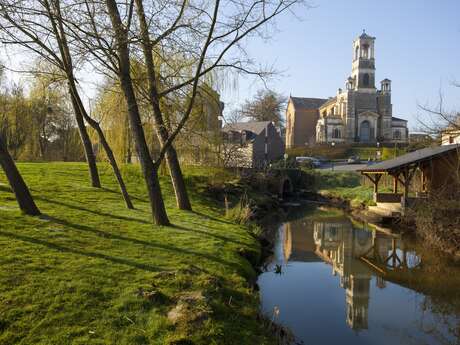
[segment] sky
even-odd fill
[[[285,96],[325,98],[335,96],[338,88],[345,88],[345,80],[351,74],[352,52],[352,42],[365,29],[368,34],[375,37],[376,86],[380,88],[380,80],[387,78],[392,80],[393,115],[409,120],[410,130],[421,129],[418,119],[424,114],[419,109],[419,105],[428,105],[434,107],[438,104],[440,91],[443,95],[444,105],[447,111],[460,110],[460,88],[456,88],[451,84],[456,81],[460,83],[460,0],[306,0],[310,6],[299,6],[293,9],[294,14],[284,14],[278,17],[270,41],[257,38],[250,40],[247,49],[250,56],[257,64],[273,66],[280,73],[268,83],[268,87]],[[242,77],[236,82],[222,83],[229,86],[219,91],[226,106],[226,115],[247,99],[251,99],[258,89],[264,88],[264,84],[249,77]],[[4,47],[0,52],[0,60],[11,66],[19,69],[20,61],[30,63],[30,55],[12,51],[10,46]],[[81,75],[82,92],[87,101],[95,97],[98,80],[93,71],[84,71]],[[10,72],[6,75],[13,81],[23,78]]]
[[[380,87],[380,80],[387,78],[392,79],[392,93],[393,115],[409,120],[409,127],[414,130],[421,127],[418,119],[423,115],[417,105],[427,105],[436,106],[439,101],[439,93],[442,92],[446,110],[460,109],[460,88],[453,87],[452,82],[460,82],[460,0],[388,0],[382,1],[360,0],[317,0],[309,3],[313,8],[298,7],[294,16],[288,15],[277,18],[276,29],[270,41],[254,40],[248,48],[252,58],[262,64],[272,65],[282,73],[267,84],[270,88],[286,96],[327,98],[335,95],[338,88],[345,88],[345,79],[351,74],[352,52],[352,42],[365,29],[368,34],[375,37],[376,87]],[[222,98],[229,110],[246,99],[250,99],[257,90],[264,87],[263,83],[247,78],[240,78],[237,90],[223,90]]]

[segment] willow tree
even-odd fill
[[[99,89],[98,95],[94,104],[94,113],[98,120],[104,128],[106,137],[110,143],[117,160],[127,163],[132,163],[133,153],[133,144],[129,126],[126,103],[119,91],[119,86],[108,79]]]

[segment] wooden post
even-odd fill
[[[426,192],[426,178],[425,174],[424,169],[420,169],[421,171],[421,192]]]
[[[393,193],[396,194],[398,193],[398,177],[397,175],[393,175]]]
[[[403,171],[404,181],[404,197],[407,198],[409,191],[409,184],[410,182],[408,170],[407,169]]]
[[[380,175],[376,175],[375,178],[374,182],[373,180],[374,184],[374,193],[377,194],[378,194],[378,185],[382,175],[378,174]]]

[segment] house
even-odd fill
[[[224,163],[226,166],[237,167],[258,168],[263,167],[271,162],[282,158],[284,154],[284,143],[279,132],[272,122],[268,121],[263,121],[259,122],[242,122],[225,125],[222,130],[223,134],[223,149]]]
[[[391,80],[385,78],[381,82],[380,90],[375,87],[375,61],[374,48],[375,38],[364,33],[353,41],[353,54],[351,75],[346,79],[345,89],[339,88],[335,96],[325,99],[290,97],[286,114],[287,124],[286,147],[291,147],[314,143],[383,143],[407,143],[408,137],[407,120],[393,116],[391,97]]]
[[[457,115],[457,116],[456,120],[452,123],[445,129],[441,132],[441,139],[442,145],[459,144],[460,142],[460,115]]]
[[[411,132],[409,136],[409,143],[412,144],[431,144],[434,142],[434,138],[429,134],[422,132]]]

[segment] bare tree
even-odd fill
[[[62,19],[61,4],[60,0],[41,0],[37,3],[26,0],[17,1],[1,0],[0,5],[0,16],[3,20],[0,24],[0,29],[6,34],[4,39],[6,43],[18,44],[35,53],[62,72],[67,81],[70,96],[74,110],[76,120],[85,151],[86,158],[88,163],[93,187],[101,186],[94,153],[90,139],[85,126],[85,121],[96,130],[100,141],[114,172],[127,207],[131,209],[134,208],[132,202],[112,151],[98,122],[89,116],[84,106],[78,91],[74,65]]]
[[[437,105],[433,107],[428,105],[418,105],[419,109],[423,112],[423,115],[418,116],[418,120],[421,130],[431,135],[440,135],[447,130],[454,132],[460,132],[460,112],[456,111],[449,111],[445,109],[444,101],[444,97],[441,91],[439,93],[439,100]],[[460,84],[456,83],[453,83],[453,86],[460,89]]]
[[[253,100],[246,100],[245,102],[238,111],[240,117],[249,119],[253,121],[269,121],[274,122],[276,126],[281,127],[284,122],[283,113],[288,100],[283,96],[271,90],[265,90],[263,89],[258,91]]]
[[[146,183],[152,212],[155,223],[159,225],[168,225],[169,221],[161,194],[161,190],[158,178],[158,172],[152,160],[143,129],[137,100],[134,89],[130,68],[131,64],[129,52],[128,33],[127,28],[123,25],[116,1],[114,0],[106,0],[106,4],[112,27],[114,31],[114,37],[116,44],[116,62],[114,66],[119,78],[122,89],[127,103],[130,122],[131,127],[136,144],[137,151]]]
[[[131,128],[148,189],[155,221],[159,224],[168,224],[161,195],[157,195],[160,191],[157,176],[157,171],[164,157],[168,160],[174,187],[180,204],[188,199],[176,155],[172,145],[190,117],[199,85],[204,78],[212,79],[217,74],[227,69],[264,78],[271,75],[271,70],[264,71],[254,66],[244,50],[244,41],[255,35],[265,33],[260,29],[276,16],[287,11],[302,0],[259,0],[251,1],[235,0],[217,1],[210,3],[183,1],[146,2],[135,0],[121,2],[105,0],[104,5],[100,2],[85,0],[81,2],[73,2],[64,20],[75,44],[91,58],[91,62],[101,72],[118,78],[127,103]],[[154,163],[146,142],[139,109],[139,97],[145,96],[152,108],[155,129],[162,147]],[[166,109],[162,108],[162,100],[168,97],[183,101],[181,118],[177,119],[175,127],[168,130],[165,118]],[[142,61],[146,68],[148,86],[144,95],[137,93],[132,71],[132,60]],[[182,64],[172,63],[181,59]]]
[[[5,143],[3,139],[0,134],[0,164],[16,197],[16,199],[20,208],[26,215],[36,216],[41,214],[33,199],[27,186],[17,168],[11,156],[8,151]]]

